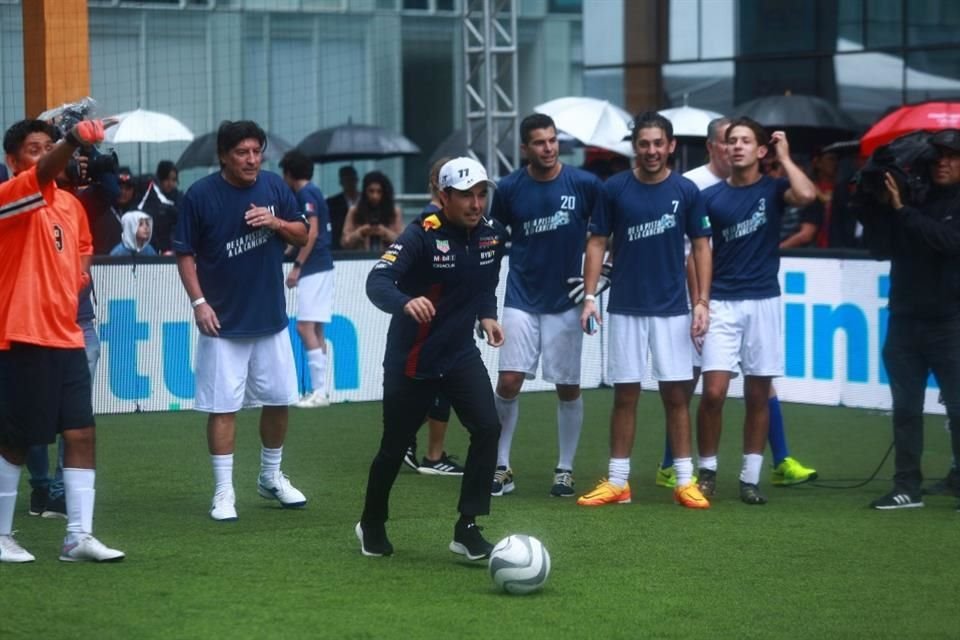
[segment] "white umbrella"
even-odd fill
[[[167,114],[141,109],[138,109],[113,116],[120,122],[116,125],[105,130],[105,141],[111,143],[142,143],[178,141],[192,141],[194,137],[193,133],[177,119]]]
[[[722,117],[722,114],[712,111],[692,107],[685,105],[680,107],[661,110],[659,113],[668,119],[673,126],[675,136],[706,138],[709,121]]]
[[[551,116],[558,130],[568,134],[579,140],[586,145],[604,148],[629,156],[633,156],[629,142],[624,143],[624,138],[629,137],[632,118],[628,112],[604,100],[586,97],[563,97],[533,107],[535,111]]]

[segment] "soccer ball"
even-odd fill
[[[494,582],[500,589],[512,594],[527,594],[541,589],[549,576],[551,565],[549,553],[540,541],[534,537],[522,534],[515,534],[507,537],[498,542],[490,554],[489,571]]]

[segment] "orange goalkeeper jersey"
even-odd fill
[[[84,209],[74,196],[50,183],[40,188],[34,167],[0,184],[0,349],[8,349],[12,341],[57,348],[82,348],[84,344],[82,332],[77,323],[78,294],[82,283],[81,256],[92,255],[92,239]]]

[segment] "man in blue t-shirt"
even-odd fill
[[[634,117],[632,136],[637,168],[619,173],[605,183],[600,204],[591,222],[584,272],[585,301],[580,321],[587,332],[590,321],[601,322],[595,296],[608,237],[613,236],[613,263],[609,305],[609,376],[614,385],[614,406],[611,413],[609,476],[577,501],[580,506],[630,503],[630,457],[635,436],[636,410],[649,352],[653,376],[658,382],[677,470],[676,502],[688,508],[704,509],[710,506],[693,479],[688,387],[693,376],[694,340],[701,340],[709,324],[708,300],[711,280],[710,222],[704,212],[699,190],[693,182],[672,172],[667,163],[676,145],[670,120],[655,112],[643,112]],[[686,298],[685,236],[691,239],[693,260],[702,298],[693,301],[692,314]]]
[[[326,407],[330,404],[326,385],[327,351],[323,326],[331,321],[334,295],[334,267],[331,252],[331,225],[327,203],[320,189],[309,181],[313,178],[313,162],[299,150],[292,150],[284,155],[279,165],[283,172],[284,180],[296,195],[299,208],[305,214],[310,225],[307,243],[299,249],[286,281],[288,288],[298,288],[297,305],[297,330],[305,347],[312,386],[312,391],[304,395],[295,406],[302,408]]]
[[[722,423],[722,411],[731,378],[738,365],[744,376],[745,421],[743,462],[740,477],[740,498],[747,504],[764,504],[766,499],[757,488],[769,426],[769,399],[772,379],[783,373],[782,310],[778,277],[779,265],[779,233],[784,205],[807,206],[815,197],[815,186],[791,159],[785,133],[778,131],[769,136],[759,124],[747,117],[732,121],[726,133],[731,171],[730,177],[703,191],[704,204],[713,229],[713,274],[710,326],[702,348],[703,389],[698,415],[699,482],[702,492],[708,497],[714,494],[716,483],[717,453]],[[786,172],[787,179],[773,179],[760,173],[760,162],[769,152],[775,152]]]
[[[550,494],[559,497],[573,497],[573,464],[582,425],[583,409],[580,389],[582,340],[578,309],[568,296],[567,279],[580,276],[589,217],[599,197],[601,184],[593,174],[559,163],[556,126],[550,116],[535,114],[524,119],[520,125],[521,149],[529,164],[501,180],[493,199],[491,215],[510,229],[511,245],[503,321],[507,340],[500,354],[496,401],[502,427],[496,472],[491,494],[497,496],[514,491],[513,473],[510,463],[511,446],[518,419],[518,395],[525,378],[534,378],[541,358],[543,379],[556,385],[558,397],[558,458]]]
[[[281,267],[287,243],[302,247],[308,238],[307,224],[291,191],[278,175],[260,170],[266,139],[266,133],[254,121],[224,121],[218,130],[217,147],[221,170],[194,183],[183,198],[173,245],[179,273],[193,308],[199,335],[196,350],[196,393],[194,409],[208,413],[207,434],[216,487],[210,514],[215,521],[237,520],[232,477],[236,414],[241,408],[260,406],[261,464],[258,491],[261,497],[278,500],[283,507],[303,507],[307,499],[292,485],[280,469],[288,419],[288,406],[298,399],[296,373],[289,334]]]

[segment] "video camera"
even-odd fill
[[[66,175],[72,184],[77,185],[101,182],[105,176],[117,174],[119,163],[117,155],[113,149],[101,151],[95,147],[91,147],[82,153],[78,152],[68,165],[66,169]],[[40,114],[38,119],[50,121],[58,130],[62,139],[79,122],[86,119],[97,111],[97,102],[90,97],[86,97],[76,102],[64,104]],[[83,155],[87,158],[86,173],[84,176],[80,164],[76,155]]]
[[[887,191],[884,182],[884,175],[889,172],[898,185],[902,201],[906,204],[917,206],[925,201],[931,186],[929,165],[937,156],[936,151],[930,143],[931,134],[921,131],[917,131],[898,138],[876,149],[853,179],[855,186],[855,198],[864,204],[886,203]]]

